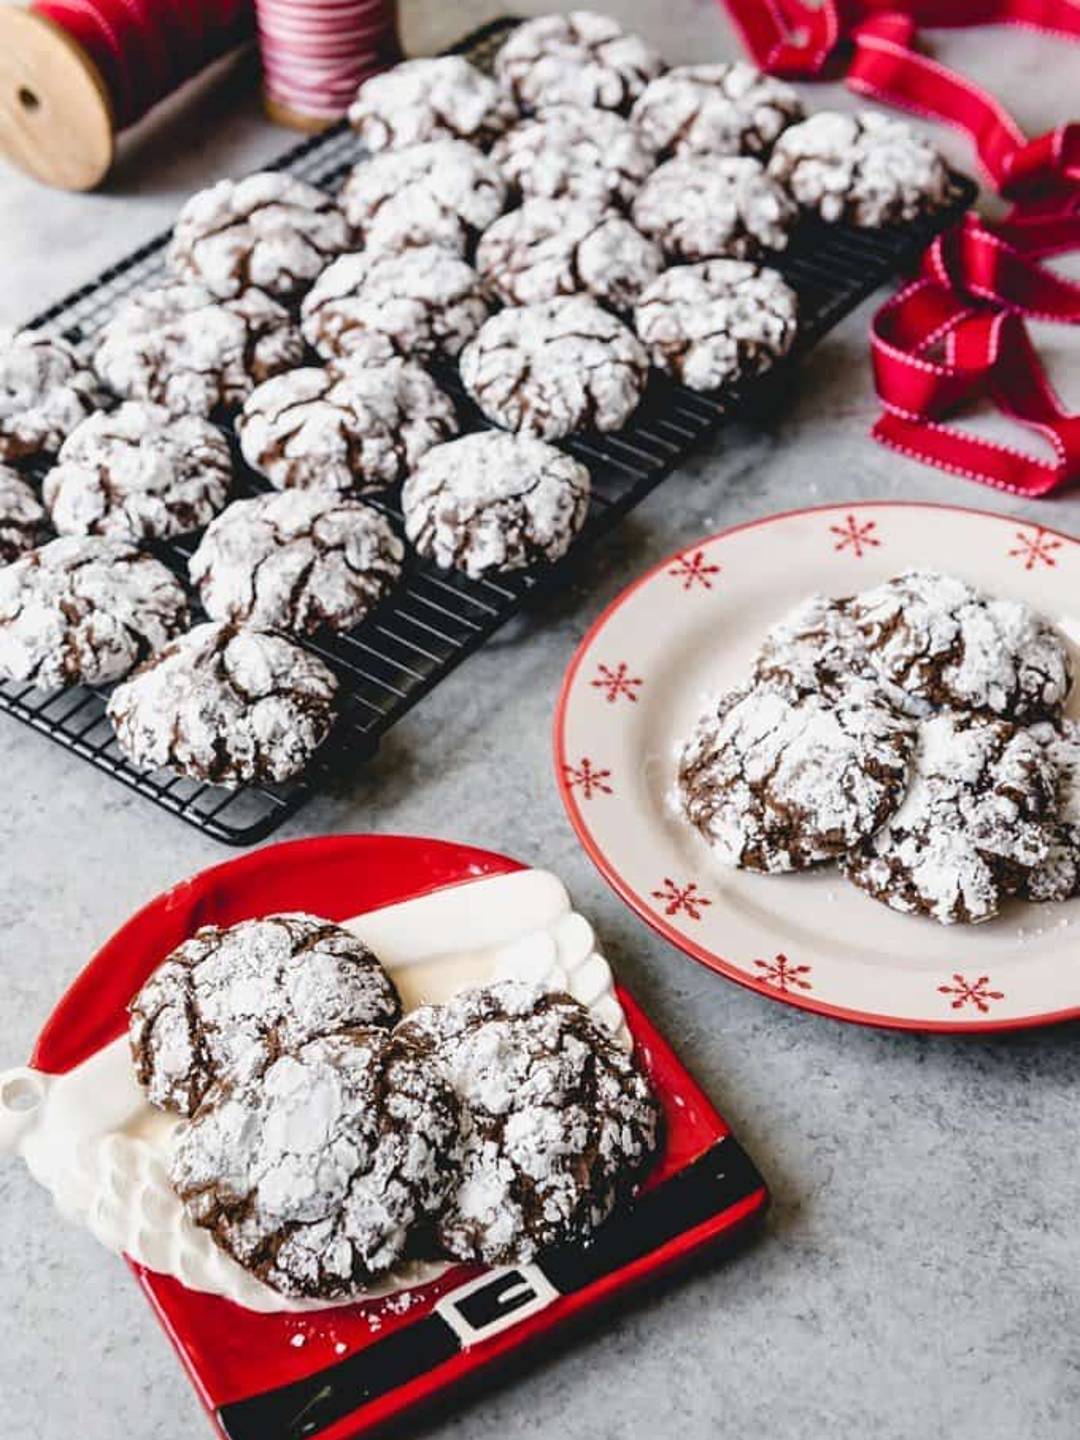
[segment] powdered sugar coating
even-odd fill
[[[461,140],[436,140],[381,154],[357,164],[346,179],[340,198],[342,208],[366,250],[399,252],[420,246],[436,245],[463,256],[474,240],[505,208],[508,189],[499,169],[487,156]]]
[[[281,171],[257,172],[238,181],[224,179],[190,197],[178,216],[167,257],[172,273],[179,279],[200,283],[221,299],[233,298],[252,286],[280,299],[300,295],[334,257],[351,247],[349,225],[331,195]]]
[[[873,673],[866,656],[864,642],[851,611],[851,597],[835,598],[815,593],[783,616],[768,632],[758,652],[754,665],[754,678],[790,677],[803,686],[828,689],[851,675],[871,678]],[[889,697],[895,704],[898,697],[890,693]]]
[[[47,513],[32,488],[20,474],[9,466],[0,464],[0,566],[8,565],[26,552],[44,543],[49,538],[50,530]]]
[[[454,1176],[458,1145],[458,1109],[451,1090],[435,1069],[405,1043],[378,1030],[355,1030],[331,1038],[314,1040],[276,1058],[253,1084],[212,1090],[194,1119],[179,1132],[169,1173],[192,1218],[244,1267],[285,1295],[329,1299],[349,1297],[400,1259],[413,1228],[440,1205]]]
[[[325,358],[355,356],[372,363],[395,355],[424,361],[436,356],[456,357],[466,342],[477,332],[493,307],[487,288],[467,261],[437,246],[424,246],[398,254],[360,253],[341,257],[325,271],[305,298],[302,309],[304,337]]]
[[[162,404],[173,413],[207,416],[241,405],[256,384],[303,362],[303,339],[285,309],[260,291],[251,288],[239,297],[219,303],[202,285],[171,284],[142,291],[125,302],[102,330],[94,358],[96,372],[116,395]]]
[[[486,149],[516,119],[516,107],[503,90],[461,55],[408,60],[363,82],[348,112],[348,120],[367,150],[373,153],[400,148],[440,138],[457,138]]]
[[[125,541],[101,537],[63,536],[34,550],[0,571],[0,678],[29,682],[46,692],[77,684],[98,685],[119,679],[188,626],[188,609],[184,590],[166,567]]]
[[[224,624],[200,624],[154,656],[133,678],[115,689],[107,707],[121,750],[137,768],[149,771],[165,768],[195,780],[232,787],[253,781],[268,783],[283,781],[301,772],[331,729],[338,689],[334,674],[316,657],[282,635]]]
[[[576,10],[569,13],[540,16],[518,26],[495,56],[495,75],[524,113],[562,104],[626,112],[648,82],[665,68],[662,59],[641,37],[625,32],[612,17],[587,10]]]
[[[647,145],[664,159],[673,155],[766,156],[783,129],[802,118],[803,104],[792,86],[742,61],[676,67],[651,82],[634,106],[630,119]]]
[[[784,131],[776,143],[768,166],[770,176],[785,187],[802,208],[816,212],[825,222],[844,222],[863,227],[876,227],[907,222],[946,203],[949,175],[939,153],[905,122],[874,111],[861,111],[856,114],[821,111]]]
[[[913,724],[890,706],[874,685],[854,679],[828,693],[810,690],[778,677],[730,692],[702,717],[678,759],[678,795],[683,812],[724,864],[770,873],[800,869],[840,854],[877,830],[901,804],[914,742]]]
[[[944,924],[984,921],[996,914],[1004,894],[1021,886],[1024,874],[1046,863],[1049,841],[1043,821],[1053,804],[1054,777],[1037,740],[1007,722],[944,712],[920,723],[910,784],[900,808],[884,827],[845,858],[844,870],[857,886],[895,910],[928,916]]]
[[[515,570],[562,557],[585,521],[591,485],[587,469],[572,457],[537,439],[489,431],[467,436],[430,450],[404,483],[402,496],[406,533],[418,552],[445,568],[458,568],[474,578],[493,572]]]
[[[660,1125],[659,1108],[648,1083],[632,1059],[576,1000],[520,981],[509,980],[458,994],[446,1005],[422,1007],[407,1017],[397,1032],[430,1056],[460,1099],[463,1146],[460,1176],[437,1219],[437,1236],[448,1255],[489,1264],[522,1263],[551,1245],[584,1242],[615,1208],[633,1194],[656,1150]]]
[[[289,490],[235,502],[210,526],[189,563],[189,573],[210,618],[300,634],[312,633],[323,626],[345,631],[358,623],[389,591],[400,577],[405,548],[386,518],[370,506],[325,490]]]
[[[1019,892],[1024,898],[1036,901],[1064,901],[1080,894],[1080,721],[1064,718],[1055,723],[1041,722],[1031,727],[1028,733],[1039,743],[1050,766],[1055,786],[1053,816],[1047,826],[1049,850],[1045,860],[1021,876]]]
[[[101,534],[133,539],[163,539],[203,527],[225,506],[232,483],[232,463],[228,444],[220,430],[202,418],[191,415],[172,417],[164,407],[130,400],[111,412],[98,412],[81,423],[63,443],[56,466],[44,477],[43,494],[57,532],[71,534]]]
[[[695,391],[710,392],[743,377],[762,373],[790,350],[797,332],[797,296],[776,271],[743,261],[715,259],[697,265],[672,267],[650,283],[640,294],[634,313],[635,330],[648,349],[653,364]]]
[[[719,256],[752,260],[764,249],[779,251],[786,247],[797,210],[785,191],[750,157],[709,157],[685,156],[668,161],[652,173],[635,200],[631,212],[638,229],[656,240],[673,260],[694,261]]]
[[[481,237],[476,254],[477,271],[507,304],[526,305],[584,291],[616,310],[629,310],[645,285],[659,274],[665,262],[661,248],[641,234],[627,218],[604,210],[601,203],[573,199],[555,200],[537,197],[498,219]]]
[[[325,919],[305,913],[281,913],[228,926],[205,925],[173,951],[156,968],[129,1005],[129,1038],[137,1076],[152,1104],[184,1116],[193,1115],[214,1083],[245,1084],[257,1079],[264,1067],[283,1051],[360,1026],[392,1027],[401,1016],[399,994],[376,956],[355,935]]]
[[[20,330],[0,325],[0,462],[31,458],[44,453],[55,453],[66,437],[84,417],[95,409],[99,400],[96,378],[75,349],[69,343],[36,330]]]
[[[428,374],[413,362],[395,358],[368,365],[359,357],[295,370],[267,382],[251,394],[237,421],[237,432],[245,461],[279,488],[324,488],[347,492],[388,486],[400,480],[428,449],[458,433],[455,406]]]
[[[648,358],[643,346],[625,325],[587,296],[577,295],[506,310],[491,317],[462,353],[460,365],[463,384],[489,419],[507,429],[549,440],[586,428],[609,432],[623,426],[640,402],[648,377]]]
[[[656,164],[656,158],[629,121],[612,112],[563,105],[544,109],[539,115],[522,120],[497,141],[490,154],[512,187],[527,198],[572,199],[627,206]]]
[[[1023,602],[987,598],[960,579],[926,571],[909,571],[853,598],[852,613],[862,634],[871,667],[881,680],[901,692],[918,713],[944,705],[1026,721],[1057,714],[1070,688],[1071,678],[1066,650],[1058,632]]]

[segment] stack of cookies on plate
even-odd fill
[[[772,874],[804,870],[833,860],[858,888],[896,910],[948,923],[990,920],[1009,896],[1036,901],[1064,901],[1080,893],[1080,723],[1062,713],[1073,679],[1064,637],[1026,604],[986,595],[961,579],[925,571],[910,571],[848,598],[811,597],[782,620],[764,639],[748,682],[711,705],[678,755],[677,809],[726,865]]]
[[[337,198],[282,172],[218,182],[183,206],[167,254],[169,279],[126,300],[84,353],[39,332],[0,335],[0,679],[51,689],[120,682],[107,707],[121,750],[135,766],[228,786],[281,781],[301,772],[332,727],[339,689],[333,671],[299,639],[358,625],[399,582],[407,552],[382,503],[399,492],[405,535],[419,556],[476,578],[560,559],[587,519],[589,469],[553,443],[575,432],[619,430],[640,405],[652,367],[706,393],[765,370],[791,348],[797,332],[797,297],[767,260],[783,251],[800,213],[867,227],[908,221],[944,202],[948,179],[940,158],[904,124],[872,114],[804,116],[795,91],[741,63],[668,68],[645,42],[602,15],[580,10],[523,23],[498,51],[492,79],[460,57],[408,61],[363,84],[349,118],[369,156],[352,169]],[[194,625],[186,587],[144,547],[201,531],[187,577],[206,619]],[[460,435],[463,417],[432,373],[451,361],[489,430]],[[233,499],[235,456],[224,427],[230,425],[245,464],[274,488],[253,498]],[[40,496],[26,480],[29,468],[43,476]]]

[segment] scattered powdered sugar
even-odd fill
[[[523,112],[539,110],[561,104],[626,112],[647,83],[664,69],[662,58],[639,36],[624,31],[613,17],[586,10],[575,10],[569,13],[544,15],[525,22],[516,28],[495,57],[495,75]]]
[[[31,486],[11,467],[0,464],[0,566],[7,565],[28,551],[45,542],[49,535],[48,515]]]
[[[280,782],[300,772],[331,729],[338,688],[334,675],[317,657],[281,635],[222,624],[200,624],[152,658],[135,676],[115,690],[106,708],[122,751],[139,770],[166,768],[193,779],[232,787],[249,781]]]
[[[273,295],[288,299],[302,293],[333,258],[350,247],[349,225],[331,196],[281,171],[256,172],[238,181],[225,179],[189,198],[178,216],[167,257],[172,273],[180,279],[199,282],[221,299],[233,298],[252,286]]]
[[[348,120],[367,150],[373,153],[442,138],[457,138],[486,149],[516,118],[517,110],[512,100],[497,84],[460,55],[408,60],[363,82],[348,112]]]
[[[562,105],[544,109],[538,116],[520,121],[495,144],[490,155],[511,185],[525,197],[564,198],[627,206],[656,164],[653,153],[626,119],[612,112]]]
[[[702,264],[672,267],[650,283],[641,293],[634,312],[635,330],[648,348],[653,364],[694,390],[709,392],[744,376],[760,374],[789,351],[797,333],[797,296],[775,270],[738,260],[713,259]]]
[[[874,833],[902,802],[914,743],[913,724],[894,709],[874,685],[854,678],[826,695],[778,676],[729,693],[702,718],[679,758],[678,791],[684,813],[725,864],[771,873],[798,869],[837,855]]]
[[[75,349],[64,341],[37,330],[20,330],[0,325],[0,461],[24,459],[57,451],[65,438],[99,403],[98,387],[94,375]]]
[[[508,304],[525,305],[585,291],[616,310],[629,310],[643,287],[659,274],[665,262],[660,247],[640,233],[626,217],[605,210],[603,201],[558,200],[536,197],[497,220],[480,239],[476,256],[477,269],[486,282]]]
[[[461,354],[461,381],[490,421],[507,429],[550,440],[580,429],[608,431],[620,428],[638,406],[648,378],[648,358],[644,347],[624,324],[587,296],[575,295],[527,306],[507,309],[491,317]]]
[[[214,1083],[247,1084],[278,1054],[310,1041],[359,1026],[391,1027],[401,1016],[396,988],[376,957],[354,934],[322,918],[304,913],[285,913],[244,921],[230,927],[204,926],[175,950],[155,970],[129,1005],[129,1035],[136,1072],[152,1104],[190,1117]]]
[[[335,1300],[359,1292],[366,1283],[389,1270],[402,1255],[413,1227],[440,1204],[455,1175],[458,1146],[457,1105],[452,1091],[435,1068],[406,1043],[379,1030],[356,1029],[281,1053],[250,1084],[222,1085],[210,1092],[193,1120],[177,1133],[170,1175],[192,1218],[240,1263],[282,1294]]]
[[[266,382],[252,393],[237,420],[237,433],[245,460],[279,488],[329,488],[343,492],[394,484],[433,446],[457,434],[455,405],[417,363],[397,358],[369,364],[359,357],[291,371]]]
[[[800,206],[815,211],[824,220],[873,227],[910,221],[946,202],[949,176],[940,155],[905,122],[873,111],[862,111],[855,114],[823,111],[785,130],[775,145],[769,165],[769,174],[788,189]]]
[[[655,170],[640,190],[631,210],[637,228],[657,241],[672,260],[693,261],[722,256],[738,259],[754,259],[764,248],[776,251],[786,248],[797,210],[783,188],[767,175],[758,161],[750,157],[710,157],[688,156],[670,160]]]
[[[462,256],[476,235],[490,225],[505,208],[508,189],[499,169],[487,156],[463,141],[443,139],[383,153],[359,163],[347,178],[340,197],[343,209],[367,251],[396,251],[436,244]]]
[[[784,128],[803,117],[803,104],[793,87],[741,61],[676,67],[651,82],[633,108],[630,119],[649,148],[663,157],[688,154],[725,156],[748,155],[758,157],[766,155]]]
[[[402,496],[406,533],[418,552],[445,568],[460,568],[475,579],[489,572],[524,568],[540,561],[553,561],[563,555],[586,519],[590,490],[589,472],[580,462],[540,440],[488,431],[470,435],[430,450],[404,483]]]
[[[165,566],[127,542],[110,538],[65,536],[39,547],[0,571],[0,677],[31,683],[46,692],[78,684],[98,685],[120,678],[186,628],[189,617],[184,589]]]
[[[189,413],[205,416],[240,405],[258,383],[301,363],[304,354],[303,339],[286,310],[258,289],[248,289],[241,296],[219,303],[203,285],[171,284],[142,291],[123,303],[101,332],[94,360],[98,374],[115,394],[162,404],[174,414]]]
[[[1024,898],[1039,901],[1062,901],[1080,894],[1080,721],[1064,718],[1055,723],[1043,722],[1032,726],[1028,732],[1042,747],[1053,773],[1056,803],[1053,820],[1048,823],[1049,852],[1045,860],[1022,877],[1020,891]]]
[[[368,505],[325,490],[291,490],[234,502],[208,529],[189,564],[189,573],[211,618],[301,634],[312,633],[324,624],[341,631],[356,625],[388,592],[400,576],[405,548],[387,519]]]
[[[191,415],[172,417],[166,408],[145,402],[128,401],[112,412],[98,412],[84,420],[63,443],[56,466],[44,477],[43,496],[59,533],[112,535],[134,539],[162,539],[206,526],[225,504],[232,484],[232,463],[228,444],[221,431],[204,419]]]
[[[492,307],[488,290],[471,266],[461,258],[437,246],[423,246],[399,254],[359,253],[341,257],[325,270],[302,304],[303,332],[309,343],[325,358],[354,356],[372,364],[396,355],[423,360],[439,355],[454,358],[482,325]]]
[[[447,1005],[422,1007],[406,1018],[397,1032],[430,1056],[462,1102],[462,1153],[460,1175],[437,1220],[437,1237],[450,1256],[492,1264],[523,1262],[548,1245],[584,1240],[635,1188],[657,1147],[660,1115],[648,1083],[633,1061],[576,1000],[518,981],[507,981],[458,994]]]

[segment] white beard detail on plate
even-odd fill
[[[253,1311],[307,1311],[409,1289],[437,1277],[446,1267],[445,1260],[407,1259],[356,1292],[330,1300],[282,1294],[245,1269],[192,1219],[170,1181],[170,1163],[181,1118],[152,1106],[138,1080],[127,1037],[123,1035],[65,1074],[54,1076],[26,1067],[0,1074],[0,1151],[17,1152],[66,1217],[86,1227],[106,1247],[155,1272],[173,1276],[190,1289],[221,1296]],[[529,870],[477,880],[366,913],[343,925],[381,958],[401,996],[406,1015],[418,1007],[441,1004],[469,988],[514,980],[574,997],[619,1051],[629,1053],[630,1037],[608,964],[596,949],[592,927],[574,911],[563,885],[550,873]]]

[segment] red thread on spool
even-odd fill
[[[302,128],[319,129],[344,115],[362,81],[400,57],[392,0],[255,0],[268,110],[272,116]]]

